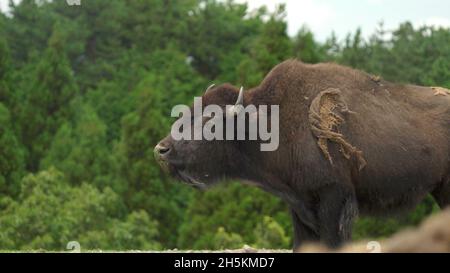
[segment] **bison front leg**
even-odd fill
[[[293,225],[294,230],[293,247],[294,252],[299,249],[302,244],[309,242],[318,242],[320,238],[317,230],[311,224],[305,223],[305,220],[302,220],[301,216],[302,216],[301,211],[297,213],[296,209],[291,209],[291,214]]]
[[[351,239],[351,234],[353,221],[358,213],[356,197],[353,190],[337,185],[331,185],[322,189],[319,194],[319,204],[317,213],[318,217],[320,234],[320,241],[328,246],[332,248],[340,247],[342,244]]]

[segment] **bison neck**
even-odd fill
[[[240,180],[243,184],[255,186],[282,199],[286,202],[292,205],[293,204],[298,203],[298,193],[297,189],[293,188],[289,181],[283,181],[279,173],[273,173],[273,170],[278,170],[273,165],[269,168],[261,167],[265,165],[263,161],[263,155],[250,157],[245,155],[241,155],[238,160],[234,161],[230,169],[230,172],[227,176],[233,179]]]

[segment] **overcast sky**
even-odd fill
[[[410,21],[416,26],[425,24],[439,26],[450,27],[450,0],[235,0],[238,2],[248,2],[250,9],[254,9],[265,4],[271,11],[278,3],[286,3],[287,9],[288,32],[291,36],[295,35],[301,26],[305,24],[312,30],[320,41],[324,41],[331,33],[334,30],[339,38],[343,39],[348,32],[354,32],[359,25],[366,36],[372,33],[380,21],[384,21],[386,29],[396,28],[400,22]],[[4,12],[8,5],[8,0],[0,0],[0,7]]]
[[[450,27],[450,0],[239,0],[239,2],[248,2],[250,8],[255,8],[262,5],[265,5],[272,9],[279,3],[285,3],[287,7],[287,11],[288,31],[290,35],[295,35],[301,26],[305,23],[313,31],[318,39],[322,41],[329,37],[333,29],[340,39],[344,38],[348,32],[353,32],[359,27],[361,27],[366,36],[373,33],[380,21],[385,22],[385,29],[392,29],[397,27],[401,22],[410,21],[416,26],[425,24],[439,26]]]

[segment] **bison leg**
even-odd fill
[[[295,251],[303,244],[306,242],[315,242],[319,241],[319,234],[314,230],[302,221],[301,218],[297,212],[293,209],[291,209],[291,214],[293,225],[294,230],[293,249]]]
[[[445,181],[436,189],[432,192],[432,194],[434,198],[440,207],[442,209],[443,209],[448,206],[450,206],[450,177],[448,177],[447,181]]]
[[[337,248],[347,241],[351,239],[351,232],[353,220],[358,214],[357,203],[355,195],[351,189],[344,188],[341,186],[333,185],[325,188],[319,193],[320,201],[317,215],[318,215],[320,230],[320,240],[328,246],[333,248]]]

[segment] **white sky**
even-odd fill
[[[399,24],[406,21],[411,21],[416,27],[424,24],[438,26],[450,27],[450,0],[238,0],[238,2],[247,2],[251,9],[264,5],[268,6],[271,11],[279,3],[286,3],[288,27],[288,31],[291,36],[295,35],[304,23],[309,27],[320,41],[324,41],[331,33],[334,29],[339,39],[343,39],[349,32],[353,32],[359,27],[361,27],[366,37],[372,34],[380,21],[383,21],[386,30],[397,28]]]
[[[401,22],[410,21],[416,26],[425,24],[439,26],[450,27],[450,0],[234,0],[238,2],[247,2],[251,10],[263,5],[269,6],[269,10],[273,10],[276,5],[280,3],[286,3],[287,9],[288,32],[291,36],[295,35],[302,25],[305,24],[315,33],[317,40],[324,41],[331,33],[334,30],[339,38],[343,39],[347,33],[356,31],[357,27],[361,27],[365,36],[371,35],[380,21],[384,21],[387,30],[396,28]],[[0,10],[5,11],[8,5],[8,0],[0,0]]]

